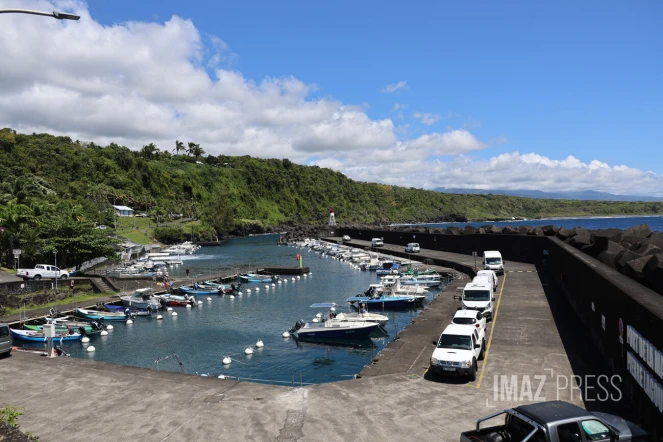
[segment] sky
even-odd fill
[[[663,31],[663,4],[659,1],[534,2],[530,1],[403,2],[387,1],[281,2],[143,1],[109,0],[81,1],[0,0],[0,7],[68,11],[82,16],[80,22],[17,14],[0,14],[0,125],[25,133],[48,132],[105,145],[113,141],[136,150],[153,141],[161,150],[173,150],[176,140],[199,142],[208,154],[247,155],[268,158],[288,158],[296,163],[332,168],[355,180],[421,188],[459,188],[564,191],[596,190],[618,194],[663,196]]]

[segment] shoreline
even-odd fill
[[[594,216],[561,216],[541,218],[499,219],[501,220],[469,220],[464,222],[454,221],[435,222],[423,223],[399,223],[389,224],[390,227],[407,226],[423,226],[453,224],[488,223],[500,223],[504,222],[515,223],[519,222],[546,221],[577,219],[616,219],[639,218],[663,218],[663,214],[661,215],[616,215]]]

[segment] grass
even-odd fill
[[[124,237],[138,244],[152,244],[157,242],[153,236],[156,223],[149,218],[123,217],[116,218],[117,226],[117,235]],[[171,226],[180,226],[184,229],[191,229],[191,227],[198,226],[201,222],[198,220],[185,222],[177,221],[170,221],[166,223],[160,223],[159,226],[163,226],[167,224]]]
[[[108,296],[112,296],[116,292],[107,292],[105,293],[88,293],[74,296],[40,305],[33,305],[17,308],[8,308],[5,315],[9,315],[23,312],[24,311],[30,311],[43,308],[47,308],[81,303],[90,300]]]

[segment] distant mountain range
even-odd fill
[[[604,192],[592,191],[547,192],[535,190],[498,190],[500,189],[489,190],[456,188],[437,188],[433,190],[444,193],[461,194],[486,194],[516,196],[521,197],[547,199],[591,200],[600,201],[624,201],[633,202],[637,201],[646,202],[662,202],[663,198],[648,196],[626,195],[618,195]]]

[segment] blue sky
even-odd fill
[[[319,86],[319,94],[331,96],[346,103],[369,104],[367,112],[372,118],[396,118],[397,112],[391,111],[396,103],[405,104],[403,123],[417,126],[408,132],[415,134],[470,123],[476,136],[487,141],[507,136],[508,143],[478,154],[487,158],[499,152],[535,150],[539,154],[557,158],[573,155],[583,161],[600,160],[663,173],[661,130],[663,119],[663,3],[654,1],[642,2],[414,2],[407,6],[401,2],[366,2],[346,1],[324,2],[235,2],[187,1],[140,2],[103,0],[90,3],[90,11],[100,22],[108,24],[133,20],[166,21],[173,15],[191,19],[201,32],[217,35],[239,56],[231,67],[254,79],[292,75]],[[446,117],[429,126],[418,124],[412,113],[436,113]],[[392,94],[379,93],[385,85],[407,80],[408,88]]]
[[[336,169],[355,179],[418,187],[525,188],[543,190],[590,190],[663,196],[663,156],[660,152],[663,115],[663,3],[652,1],[624,2],[409,2],[231,2],[173,1],[145,2],[98,0],[88,3],[65,0],[0,0],[0,6],[49,7],[78,11],[84,16],[79,23],[44,23],[36,29],[21,17],[11,24],[33,33],[22,53],[45,51],[30,64],[2,45],[11,43],[11,28],[0,29],[0,56],[19,66],[0,68],[0,74],[21,79],[7,94],[22,94],[22,100],[38,106],[3,112],[0,87],[0,123],[26,131],[38,129],[102,141],[120,141],[135,149],[149,141],[168,146],[176,138],[196,138],[211,153],[249,154],[263,157],[286,156],[298,162]],[[90,109],[110,101],[123,110],[91,120]],[[80,102],[46,108],[64,91],[74,91]],[[64,56],[54,59],[52,52],[70,52],[68,66],[59,66]],[[86,108],[79,118],[60,119],[60,115]]]

